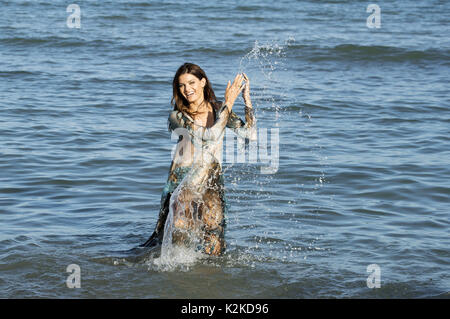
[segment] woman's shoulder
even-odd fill
[[[183,112],[178,110],[174,110],[169,113],[168,122],[169,126],[169,130],[173,130],[180,127],[185,127],[186,125],[190,125],[190,123],[194,121],[193,120],[190,116]]]
[[[178,120],[180,120],[181,119],[183,115],[182,112],[181,112],[177,110],[174,110],[169,113],[169,121]]]
[[[184,123],[181,112],[177,110],[174,110],[170,112],[168,118],[168,127],[169,131],[175,130],[176,128],[181,127],[185,124]]]

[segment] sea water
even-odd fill
[[[426,297],[449,296],[449,193],[450,123],[448,84],[450,45],[448,34],[449,3],[445,1],[385,1],[378,3],[381,16],[378,28],[367,3],[352,1],[249,1],[245,2],[192,1],[185,5],[175,1],[78,1],[79,15],[63,1],[12,1],[1,1],[0,40],[0,284],[0,297],[127,298],[309,298]],[[167,178],[173,144],[167,125],[174,73],[183,62],[197,63],[206,71],[218,97],[222,100],[226,84],[238,72],[245,72],[250,78],[259,136],[266,129],[268,155],[272,154],[271,139],[278,131],[279,145],[278,168],[270,174],[261,173],[262,162],[258,152],[257,162],[244,161],[230,160],[224,160],[226,194],[230,204],[225,235],[228,247],[224,257],[196,258],[186,254],[174,268],[161,263],[159,252],[133,258],[119,254],[143,243],[152,232],[158,217],[161,193]],[[66,283],[73,265],[79,265],[81,288],[70,288]],[[233,109],[244,119],[244,104],[240,98]]]

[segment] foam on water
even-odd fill
[[[166,272],[169,271],[188,271],[195,265],[199,262],[206,257],[203,253],[192,248],[178,245],[170,245],[159,257],[151,258],[146,261],[149,270],[160,271]]]

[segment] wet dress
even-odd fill
[[[195,232],[201,240],[196,244],[204,253],[212,255],[221,255],[226,247],[224,238],[225,220],[227,205],[224,189],[224,181],[222,169],[222,156],[225,127],[229,128],[242,138],[256,140],[256,122],[252,108],[245,107],[245,115],[246,123],[239,118],[233,111],[229,112],[227,106],[223,103],[217,102],[212,104],[214,116],[214,124],[208,128],[195,123],[194,119],[185,112],[175,110],[170,113],[168,121],[170,130],[179,135],[177,146],[170,168],[168,178],[162,193],[158,220],[154,232],[142,246],[149,247],[161,245],[169,230],[172,241],[182,241],[186,239],[186,233]]]

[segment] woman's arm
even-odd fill
[[[194,136],[203,140],[209,140],[214,141],[219,139],[224,130],[229,118],[228,106],[224,103],[218,112],[219,115],[217,120],[213,126],[209,128],[204,127],[200,126],[195,126],[193,120],[190,116],[183,113],[179,111],[172,111],[169,116],[168,121],[168,127],[170,131],[174,131],[177,133],[184,133],[176,130],[181,128],[187,130],[190,136]],[[185,134],[179,134],[182,135],[187,135]]]
[[[230,115],[233,114],[232,108],[236,99],[243,89],[244,87],[243,82],[246,77],[244,74],[237,74],[232,84],[229,80],[225,92],[225,102],[222,106],[218,112],[219,116],[215,124],[210,128],[206,128],[202,127],[200,128],[202,135],[202,140],[212,140],[217,141],[222,136],[226,126],[229,121]]]
[[[204,141],[218,141],[222,136],[229,118],[230,113],[229,112],[230,108],[225,102],[218,112],[218,116],[217,120],[214,125],[209,128],[199,126],[197,129],[193,130],[193,134]]]
[[[240,137],[249,139],[254,142],[257,138],[256,129],[256,119],[254,113],[250,96],[250,82],[247,76],[244,73],[244,77],[246,81],[244,89],[242,93],[244,99],[245,107],[245,117],[246,123],[239,118],[232,110],[228,121],[227,126],[231,129]]]

